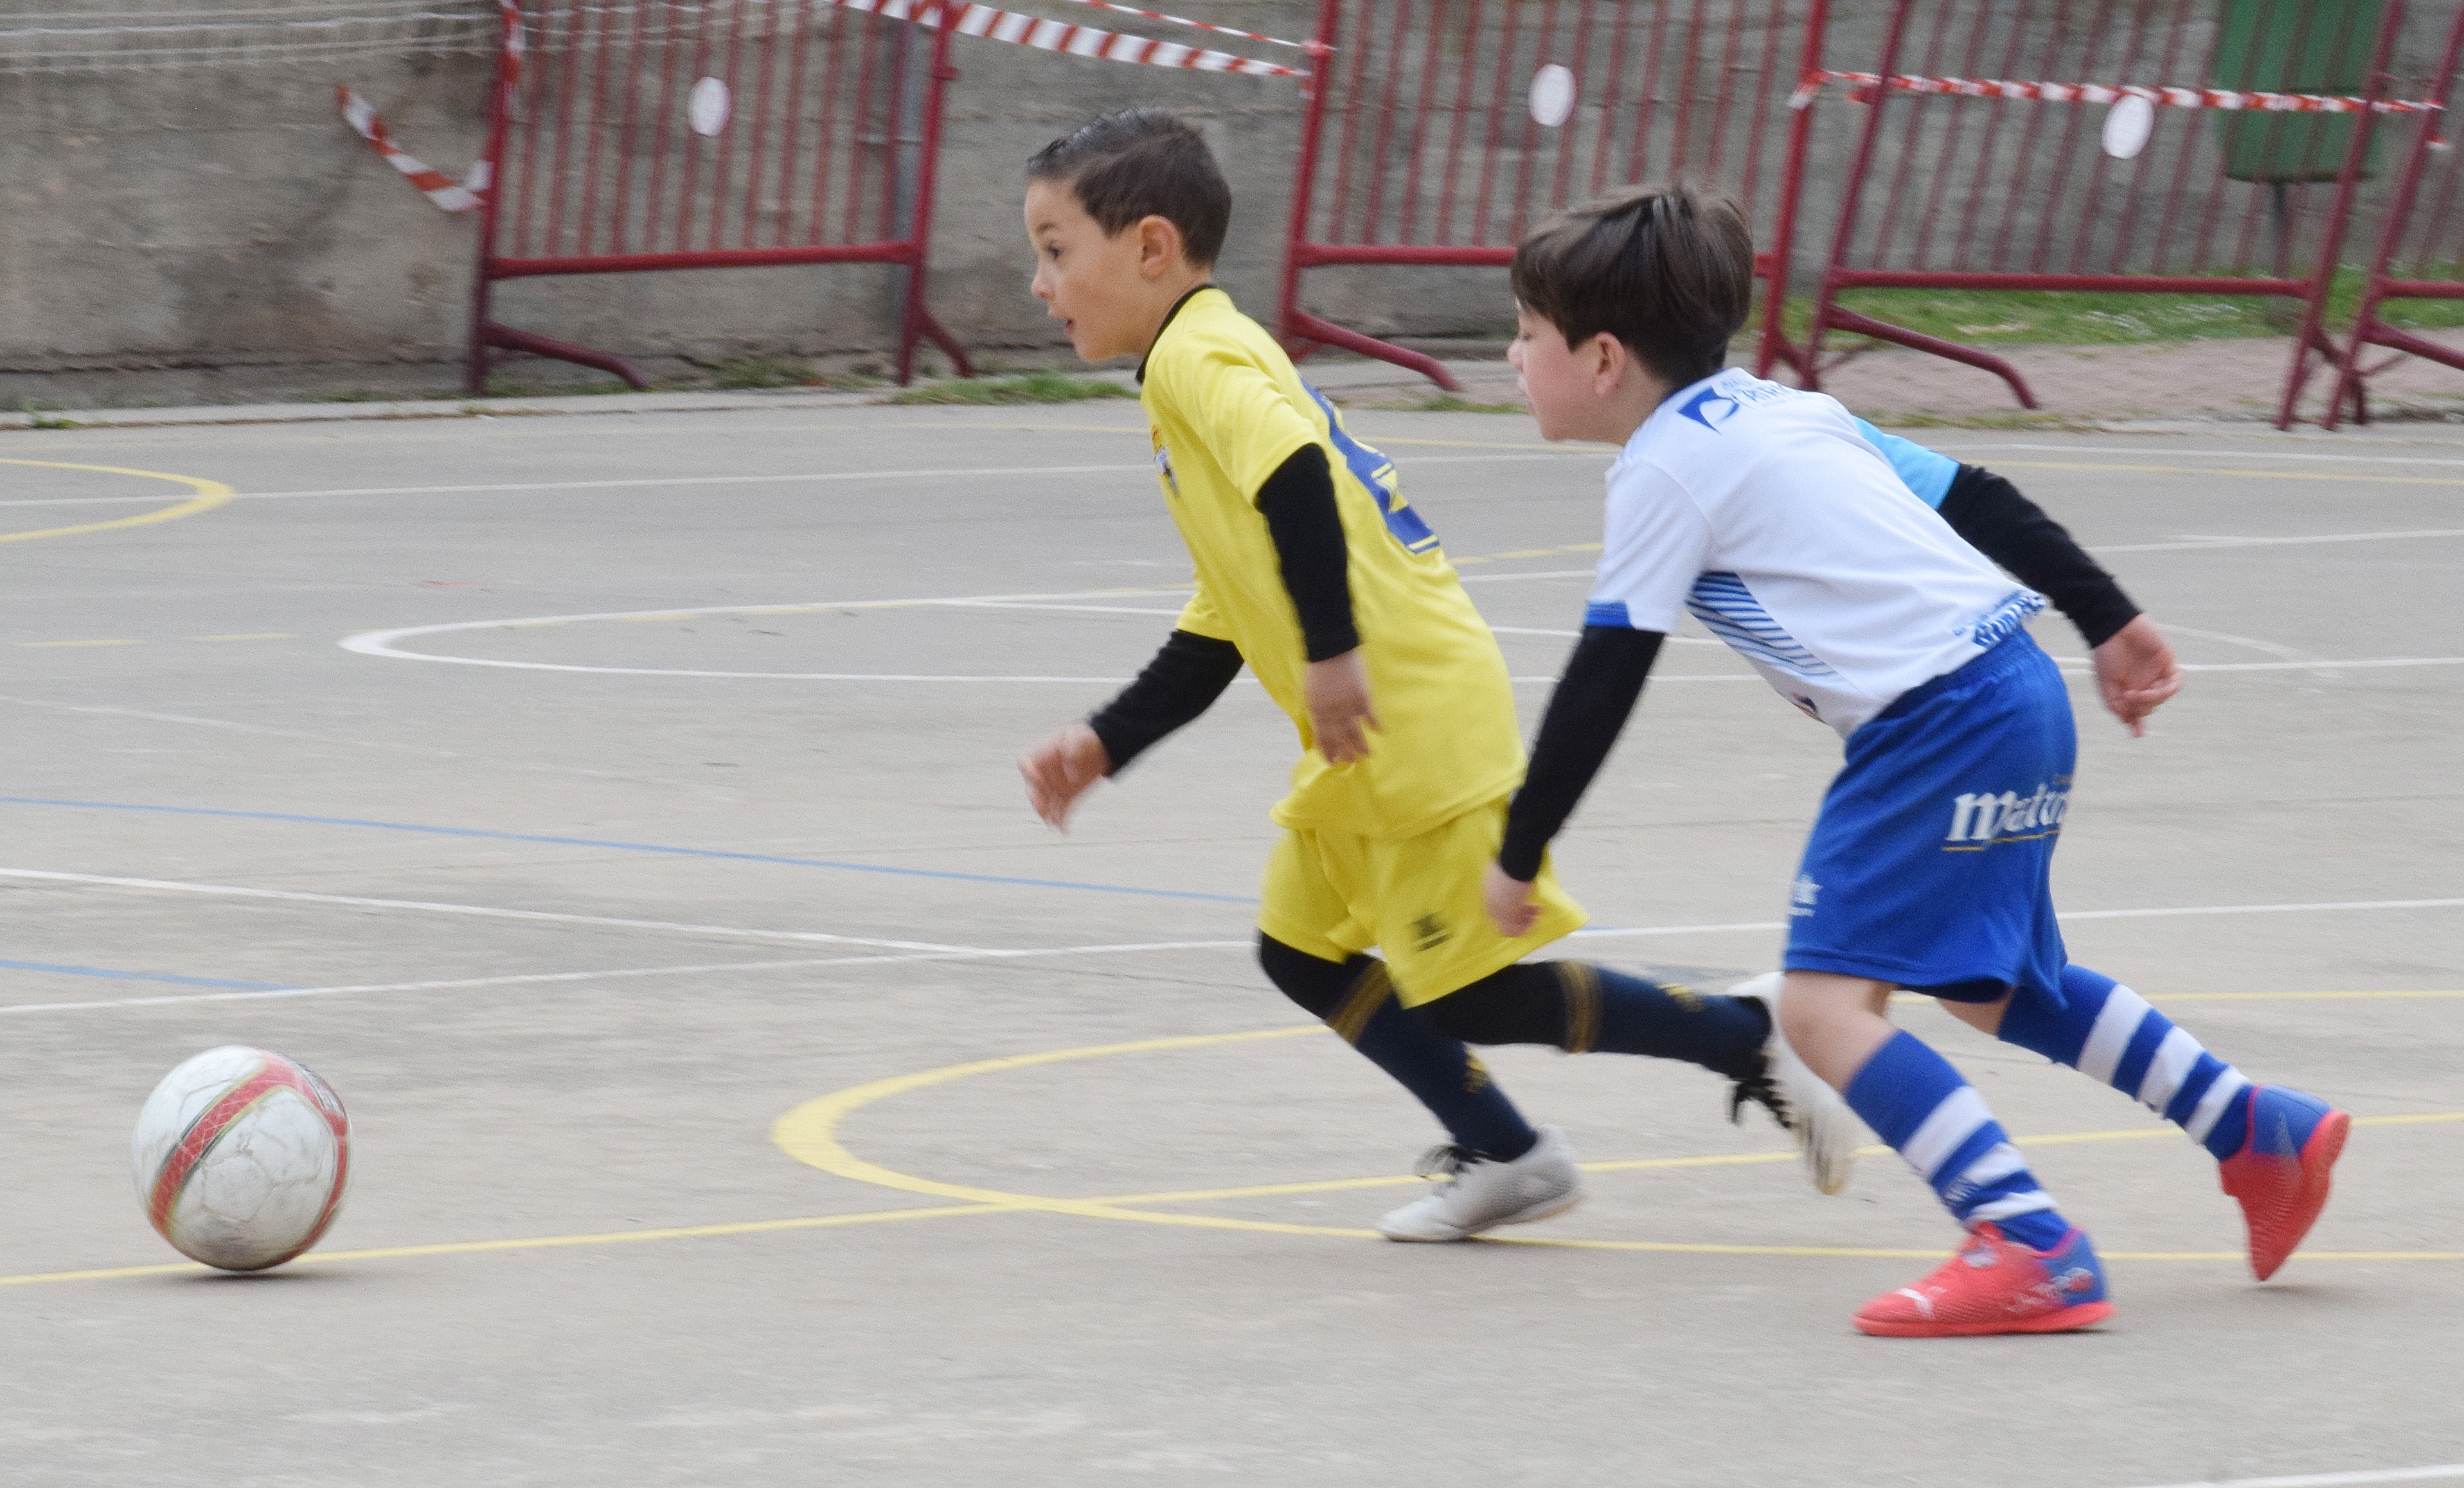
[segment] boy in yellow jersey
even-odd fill
[[[1298,730],[1302,752],[1273,820],[1287,830],[1266,865],[1260,919],[1260,960],[1273,983],[1409,1087],[1450,1132],[1434,1158],[1450,1181],[1380,1221],[1395,1240],[1448,1240],[1560,1213],[1580,1199],[1579,1169],[1561,1130],[1529,1127],[1464,1044],[1520,1042],[1688,1059],[1737,1082],[1731,1108],[1759,1100],[1798,1135],[1826,1188],[1844,1173],[1850,1128],[1839,1104],[1787,1053],[1763,1000],[1697,995],[1583,964],[1522,961],[1585,920],[1544,864],[1535,882],[1536,922],[1508,937],[1483,912],[1482,871],[1498,851],[1508,799],[1525,772],[1519,727],[1504,657],[1428,527],[1401,496],[1393,464],[1356,440],[1270,337],[1209,280],[1229,220],[1230,193],[1199,134],[1163,111],[1134,110],[1100,118],[1030,161],[1024,220],[1039,260],[1034,288],[1088,361],[1135,353],[1163,495],[1195,562],[1196,591],[1159,654],[1118,698],[1021,761],[1033,805],[1058,828],[1082,792],[1203,711],[1246,664]]]

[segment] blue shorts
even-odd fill
[[[2056,665],[2021,631],[1959,668],[1913,689],[1848,738],[1844,766],[1829,788],[1804,854],[1793,893],[1786,967],[1882,980],[1963,1001],[1991,1001],[2010,989],[2061,1007],[2060,975],[2067,957],[2050,896],[2049,870],[2068,800],[2076,759],[2075,725],[2065,684]]]

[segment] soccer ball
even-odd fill
[[[276,1053],[229,1044],[200,1053],[177,1066],[159,1083],[141,1112],[131,1142],[135,1185],[151,1225],[181,1253],[210,1266],[232,1271],[257,1271],[286,1262],[317,1243],[339,1212],[348,1177],[349,1120],[334,1091],[314,1073]]]

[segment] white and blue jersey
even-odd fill
[[[1917,686],[1963,667],[2018,630],[2046,603],[1958,536],[1934,511],[1957,471],[1956,462],[1862,424],[1828,396],[1801,391],[1729,369],[1673,393],[1636,432],[1608,474],[1604,550],[1585,624],[1673,632],[1687,612],[1744,657],[1778,692],[1846,737]]]

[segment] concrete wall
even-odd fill
[[[0,400],[116,369],[419,365],[432,382],[460,351],[476,218],[447,216],[422,200],[337,120],[331,85],[347,79],[377,103],[407,148],[456,176],[480,148],[489,60],[469,55],[56,75],[0,76]],[[1037,146],[1095,112],[1134,103],[1167,104],[1202,122],[1233,180],[1238,208],[1221,279],[1255,314],[1271,313],[1300,120],[1300,93],[1292,81],[1160,71],[961,38],[956,42],[932,267],[932,302],[940,318],[972,347],[1051,350],[1060,344],[1023,286],[1029,269],[1018,217],[1020,162]],[[880,351],[894,339],[894,271],[850,266],[525,280],[499,289],[498,319],[629,354]],[[1435,338],[1501,336],[1511,319],[1498,271],[1318,271],[1309,298],[1344,322],[1379,334]],[[1824,247],[1858,111],[1835,100],[1824,107],[1803,214],[1799,274]],[[1306,0],[1185,0],[1189,11],[1273,34],[1308,35],[1316,8]],[[1833,57],[1872,55],[1884,0],[1834,0]]]

